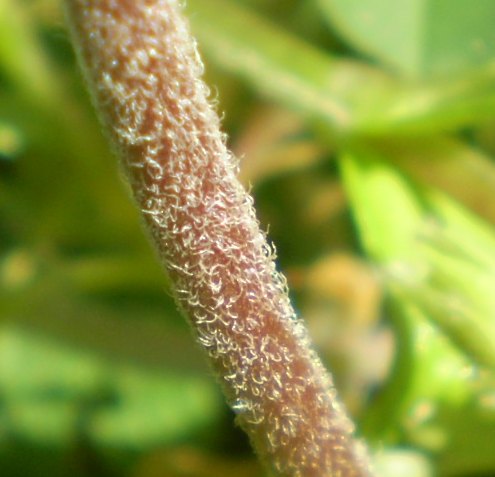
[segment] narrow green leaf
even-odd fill
[[[495,256],[495,236],[492,229],[478,220],[456,203],[439,193],[412,183],[377,154],[364,151],[355,152],[344,155],[342,162],[343,177],[348,191],[361,237],[366,251],[381,264],[390,290],[399,301],[409,300],[414,303],[441,328],[461,349],[480,363],[495,367],[495,324],[492,318],[495,313],[495,300],[490,291],[495,273],[494,261],[490,257]]]
[[[304,111],[323,118],[336,129],[345,128],[354,120],[347,95],[351,85],[362,83],[356,72],[364,73],[365,67],[336,60],[299,39],[285,32],[248,10],[226,1],[216,0],[206,3],[200,0],[194,0],[189,2],[194,29],[207,53],[221,66],[230,70],[246,79],[262,93]]]
[[[375,135],[381,136],[396,133],[422,133],[448,129],[479,122],[494,116],[495,106],[495,67],[489,65],[472,75],[458,77],[425,85],[412,85],[400,83],[387,76],[380,70],[355,61],[343,60],[325,53],[284,31],[241,6],[225,0],[190,0],[188,4],[195,34],[199,37],[201,45],[210,59],[221,67],[241,77],[263,95],[324,122],[335,133]]]
[[[341,161],[343,177],[365,250],[378,262],[390,295],[388,314],[396,341],[396,357],[388,382],[372,402],[364,417],[362,429],[369,438],[378,442],[397,443],[405,440],[437,457],[445,468],[453,469],[450,461],[452,452],[461,452],[463,457],[455,460],[462,467],[465,475],[480,473],[493,467],[493,453],[485,443],[493,440],[495,409],[492,398],[495,339],[493,286],[495,246],[493,230],[446,196],[427,188],[418,186],[381,158],[379,153],[360,150],[346,153]],[[465,447],[465,435],[479,444]],[[491,368],[488,372],[474,363],[486,364]]]
[[[359,155],[347,154],[341,160],[344,182],[351,201],[358,228],[366,250],[371,256],[383,263],[393,260],[412,260],[416,259],[417,254],[413,243],[417,234],[422,212],[420,204],[411,193],[405,177],[398,173],[386,163],[380,160],[379,156],[373,153],[368,152]]]
[[[87,425],[87,436],[94,444],[110,446],[116,449],[142,449],[166,442],[174,442],[187,436],[199,428],[212,423],[218,416],[221,400],[212,381],[194,373],[156,372],[133,365],[117,365],[85,350],[75,349],[39,334],[25,331],[21,328],[4,326],[0,331],[0,387],[2,391],[3,407],[0,411],[0,421],[7,412],[6,426],[10,436],[15,435],[22,441],[44,446],[66,446],[78,437],[82,414]]]
[[[59,104],[58,100],[61,88],[61,83],[52,69],[34,33],[34,29],[22,3],[14,0],[0,0],[0,71],[24,94],[37,103],[45,106],[51,104]]]
[[[444,192],[479,216],[495,225],[495,204],[493,200],[493,192],[495,188],[495,164],[491,158],[478,149],[472,147],[453,137],[433,136],[426,139],[412,138],[389,138],[373,142],[373,148],[379,151],[381,155],[391,163],[417,182],[435,188]]]
[[[458,74],[492,61],[495,47],[495,31],[493,27],[493,18],[495,18],[495,3],[490,0],[479,0],[475,2],[468,0],[408,0],[400,2],[392,0],[318,0],[327,17],[351,44],[386,64],[390,65],[406,75],[416,77],[443,74]]]
[[[160,444],[174,442],[189,435],[193,431],[211,424],[220,409],[220,399],[212,383],[202,378],[187,376],[176,376],[165,373],[156,374],[123,367],[115,373],[112,385],[119,398],[118,405],[97,410],[93,415],[89,427],[89,432],[94,441],[101,445],[135,449],[143,449]]]

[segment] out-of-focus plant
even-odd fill
[[[494,274],[494,163],[495,75],[492,1],[395,2],[384,0],[338,1],[188,0],[188,10],[213,83],[219,85],[220,111],[227,111],[225,124],[235,149],[245,157],[240,167],[244,180],[252,183],[263,224],[267,224],[300,307],[322,352],[337,372],[337,383],[363,434],[376,451],[381,475],[449,476],[492,475],[495,469],[494,300],[490,287]],[[224,423],[220,402],[170,301],[162,296],[163,282],[139,230],[137,220],[82,91],[55,0],[0,1],[0,284],[1,288],[0,435],[5,474],[65,475],[71,468],[81,475],[107,475],[110,470],[146,477],[168,471],[170,475],[229,475],[245,457],[238,449],[233,461],[222,456],[233,430]],[[173,407],[174,413],[153,419]],[[18,459],[20,450],[32,459]],[[160,408],[157,395],[167,402]]]

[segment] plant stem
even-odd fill
[[[281,476],[317,477],[330,476],[370,476],[368,461],[362,448],[352,437],[353,426],[339,404],[331,380],[311,347],[306,329],[290,305],[285,280],[275,269],[274,255],[257,223],[251,198],[236,179],[237,164],[225,145],[225,136],[220,132],[218,116],[208,101],[209,91],[201,79],[203,67],[177,0],[65,0],[74,41],[98,111],[120,157],[147,227],[172,284],[177,302],[189,319],[199,342],[206,350],[240,426],[248,433],[253,445],[267,466]]]

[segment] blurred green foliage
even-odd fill
[[[188,11],[207,64],[207,81],[213,85],[231,145],[241,158],[241,180],[252,185],[261,221],[276,244],[282,269],[288,273],[297,307],[306,318],[320,353],[335,372],[336,382],[364,437],[369,442],[382,477],[487,477],[495,474],[495,298],[491,288],[495,277],[495,128],[495,47],[493,2],[458,0],[357,0],[188,0]],[[225,405],[186,325],[166,293],[167,285],[142,234],[139,220],[89,104],[64,27],[60,0],[0,0],[0,454],[3,476],[76,476],[189,477],[262,475]]]

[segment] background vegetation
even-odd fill
[[[307,321],[321,355],[335,373],[336,382],[362,436],[372,445],[381,477],[487,477],[495,474],[495,231],[495,4],[489,0],[188,0],[188,10],[207,64],[207,79],[223,113],[232,148],[241,158],[241,178],[252,187],[263,226],[277,246],[281,268],[287,273],[297,308]],[[167,286],[142,233],[136,213],[92,111],[65,32],[59,0],[0,0],[0,455],[2,476],[161,477],[257,476],[262,475],[186,327],[166,292]]]

